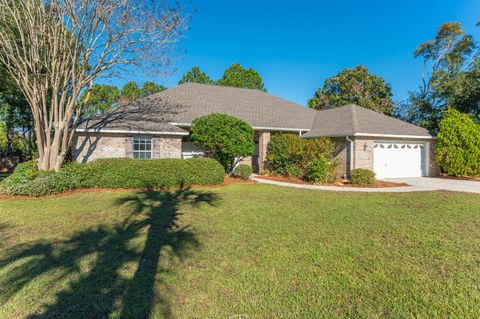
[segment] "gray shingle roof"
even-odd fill
[[[117,131],[140,132],[150,133],[154,132],[163,133],[181,134],[188,135],[187,131],[174,125],[170,124],[161,117],[162,116],[155,111],[152,115],[152,110],[148,98],[145,98],[138,101],[135,105],[123,106],[107,112],[101,115],[86,120],[80,123],[77,127],[77,131],[87,130],[88,131]]]
[[[319,137],[326,136],[335,137],[359,135],[364,134],[388,135],[423,136],[427,138],[431,136],[427,130],[423,128],[377,112],[361,107],[357,105],[351,104],[339,108],[324,110],[318,112],[311,130],[302,136],[305,137]]]
[[[246,89],[213,85],[209,85],[192,83],[187,83],[177,87],[152,95],[153,103],[165,103],[178,106],[175,113],[165,114],[169,122],[178,123],[190,123],[196,118],[214,113],[218,113],[227,114],[236,117],[245,121],[254,127],[265,127],[309,130],[312,126],[316,111],[311,109],[258,90]]]
[[[143,128],[150,131],[165,128],[157,126],[169,123],[188,125],[196,118],[215,113],[227,114],[236,117],[245,121],[255,128],[263,128],[297,130],[309,130],[313,123],[316,111],[307,107],[291,102],[258,90],[192,83],[186,83],[139,100],[130,105],[124,106],[80,124],[78,128],[102,127],[103,130],[110,129],[120,129],[133,127],[137,129]]]
[[[257,90],[190,83],[188,83],[138,100],[130,105],[123,106],[83,122],[77,127],[81,130],[108,131],[157,132],[177,134],[187,134],[187,132],[177,126],[188,126],[196,118],[214,113],[223,113],[242,119],[257,129],[261,128],[280,131],[297,130],[310,131],[302,137],[313,137],[328,136],[333,137],[350,136],[363,134],[420,136],[431,137],[426,129],[399,120],[355,105],[349,105],[329,110],[317,111]]]

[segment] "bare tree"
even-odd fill
[[[170,59],[172,51],[186,29],[189,15],[186,9],[177,2],[173,3],[167,0],[0,0],[0,61],[12,76],[27,99],[31,109],[39,154],[38,167],[42,170],[59,170],[72,143],[76,123],[81,112],[82,104],[78,102],[79,95],[87,89],[87,96],[94,79],[101,76],[114,76],[133,70],[163,70]]]

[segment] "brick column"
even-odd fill
[[[432,140],[426,143],[425,142],[427,149],[428,147],[428,152],[429,158],[427,159],[429,168],[428,172],[430,177],[434,177],[439,175],[441,171],[440,166],[437,161],[436,155],[436,140]]]
[[[259,156],[258,161],[259,167],[259,171],[260,175],[263,172],[266,159],[267,149],[268,144],[270,141],[270,132],[268,131],[263,131],[259,132]]]

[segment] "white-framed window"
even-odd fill
[[[152,138],[149,136],[134,136],[133,141],[133,157],[137,159],[137,158],[144,159],[148,159],[152,158]]]

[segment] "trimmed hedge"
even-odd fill
[[[368,169],[364,169],[358,168],[360,169],[353,169],[350,173],[350,180],[351,184],[358,185],[371,185],[375,184],[376,180],[376,174],[372,171]]]
[[[84,188],[157,188],[196,185],[213,185],[222,183],[224,179],[224,169],[216,160],[206,158],[178,159],[139,159],[118,158],[114,159],[100,159],[87,164],[69,163],[63,166],[59,172],[48,171],[44,172],[38,171],[35,162],[29,162],[18,165],[14,173],[1,182],[1,189],[4,194],[13,195],[19,195],[40,196],[59,193],[69,190]]]
[[[234,170],[232,174],[235,177],[240,178],[243,180],[247,180],[249,179],[251,174],[252,174],[252,169],[249,165],[243,164],[239,164]]]

